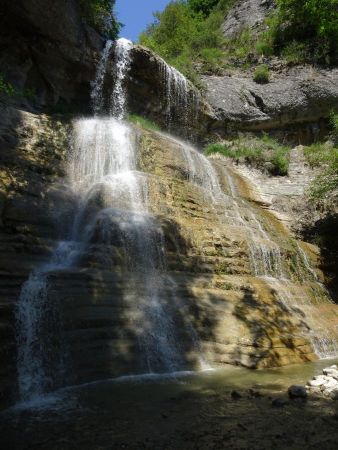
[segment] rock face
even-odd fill
[[[230,38],[235,36],[244,29],[249,28],[254,29],[262,23],[268,12],[274,8],[275,4],[275,0],[237,0],[227,16],[223,25],[223,30],[225,37]]]
[[[0,66],[0,71],[8,82],[12,83],[18,90],[30,89],[35,92],[33,104],[38,107],[44,107],[59,104],[59,109],[71,101],[73,110],[81,108],[88,109],[89,103],[90,82],[94,79],[96,62],[103,45],[103,39],[92,29],[86,25],[81,17],[77,0],[71,0],[48,1],[42,0],[19,0],[15,2],[3,0],[0,7],[0,43],[1,47]],[[21,102],[28,103],[21,98]]]
[[[330,304],[325,293],[314,279],[291,237],[274,217],[250,201],[250,188],[242,177],[221,161],[209,162],[182,143],[163,134],[138,129],[138,168],[147,174],[149,208],[163,234],[166,259],[164,284],[160,293],[171,312],[187,368],[199,368],[201,353],[206,364],[216,367],[228,363],[254,368],[277,366],[317,359],[313,349],[319,347],[322,330],[334,333],[337,307]],[[70,120],[19,112],[8,109],[3,114],[2,132],[5,137],[2,167],[5,183],[2,194],[1,261],[2,288],[0,302],[3,313],[1,327],[3,337],[1,367],[2,404],[11,403],[17,398],[16,380],[15,305],[22,285],[31,271],[47,261],[59,235],[58,225],[66,227],[73,213],[75,199],[60,181],[64,173],[63,163],[68,148],[71,125]],[[108,245],[94,240],[78,266],[48,273],[49,302],[60,307],[69,364],[66,383],[77,383],[144,371],[140,364],[138,315],[145,288],[143,278],[125,268],[119,242],[114,240]],[[218,200],[211,200],[205,189],[215,189],[208,184],[209,176],[214,170],[224,193]],[[193,328],[198,344],[192,345],[191,334]],[[277,280],[281,270],[288,281]],[[258,240],[254,247],[250,236],[257,236]],[[257,275],[276,275],[276,279]],[[310,339],[309,330],[316,336]]]
[[[247,77],[229,77],[204,76],[203,80],[207,86],[206,97],[216,114],[217,119],[213,125],[211,133],[222,135],[231,134],[232,130],[251,131],[264,130],[270,132],[274,131],[294,142],[299,143],[309,142],[315,137],[320,137],[321,128],[325,129],[325,120],[329,115],[331,110],[338,108],[338,70],[325,71],[306,67],[290,69],[285,74],[276,74],[267,85],[259,85]]]
[[[0,276],[1,280],[0,299],[1,318],[0,323],[1,334],[0,397],[1,404],[13,401],[14,388],[16,379],[15,306],[23,283],[34,269],[49,259],[51,251],[59,234],[57,223],[66,223],[66,215],[60,215],[60,205],[66,206],[68,194],[63,195],[64,189],[55,182],[64,175],[63,161],[68,145],[68,136],[67,127],[63,121],[43,115],[36,115],[8,107],[0,110],[1,149],[0,164],[1,183],[0,194]]]
[[[291,229],[295,222],[295,214],[299,207],[300,203],[304,203],[304,194],[307,187],[316,176],[319,171],[311,168],[304,154],[303,146],[298,146],[291,149],[289,158],[290,158],[288,171],[288,175],[283,177],[270,175],[259,170],[244,164],[234,164],[232,160],[227,160],[227,164],[230,164],[239,173],[245,178],[250,187],[252,198],[266,207],[278,217],[285,225]],[[222,156],[218,155],[214,157],[222,159]]]
[[[211,123],[215,119],[213,111],[196,87],[174,69],[167,65],[163,59],[149,50],[141,46],[134,46],[131,53],[131,66],[128,87],[128,107],[131,112],[151,118],[163,128],[171,131],[176,135],[180,135],[194,142],[202,140],[207,133]]]

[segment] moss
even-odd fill
[[[130,122],[135,124],[147,130],[154,131],[160,131],[160,127],[153,121],[143,116],[138,115],[134,114],[130,114],[129,116],[128,114],[128,119]]]

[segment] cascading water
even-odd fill
[[[62,321],[58,305],[50,303],[49,292],[49,277],[51,273],[76,266],[94,243],[105,251],[117,243],[124,249],[124,269],[130,272],[130,285],[123,296],[134,298],[137,290],[142,285],[142,290],[138,292],[138,316],[133,326],[139,330],[138,339],[145,372],[171,372],[180,370],[185,367],[174,320],[168,308],[175,290],[173,282],[166,274],[163,234],[161,229],[147,208],[147,175],[137,171],[136,137],[131,127],[122,121],[126,112],[126,94],[125,81],[130,65],[130,51],[133,45],[125,39],[119,39],[115,46],[115,82],[110,104],[111,117],[98,116],[104,107],[103,89],[108,62],[112,47],[112,42],[107,42],[98,69],[92,92],[92,100],[95,118],[75,120],[74,127],[72,153],[69,163],[68,176],[70,188],[79,200],[68,241],[59,243],[49,263],[33,273],[23,287],[17,305],[18,345],[18,371],[21,400],[29,400],[66,383],[66,349],[63,344]],[[200,352],[197,336],[190,323],[186,330],[196,351]],[[201,358],[201,368],[207,365]],[[165,298],[165,292],[170,292],[169,298]]]
[[[178,123],[178,122],[182,124],[182,132],[184,133],[186,138],[193,138],[189,134],[190,122],[196,122],[199,103],[199,97],[195,90],[183,75],[173,67],[167,64],[164,60],[160,60],[160,74],[163,86],[163,91],[161,97],[166,118],[166,124],[169,131],[172,131],[174,125]]]
[[[138,170],[136,137],[132,128],[124,122],[127,102],[126,79],[130,66],[131,42],[121,39],[114,46],[115,59],[114,86],[109,103],[110,117],[100,116],[107,102],[103,94],[109,59],[114,44],[108,42],[103,52],[92,91],[94,117],[76,120],[74,124],[72,152],[68,169],[69,186],[78,201],[69,236],[58,244],[49,262],[34,272],[23,286],[16,310],[18,333],[18,368],[20,393],[23,400],[29,400],[57,387],[67,383],[67,348],[62,331],[62,315],[57,302],[50,302],[50,277],[57,272],[81,266],[81,261],[96,247],[104,266],[129,274],[129,282],[122,295],[125,303],[137,303],[137,313],[133,319],[133,326],[137,331],[137,337],[142,363],[142,370],[150,372],[170,372],[186,369],[186,363],[180,341],[177,323],[179,315],[184,316],[184,332],[190,340],[190,348],[198,355],[201,369],[209,366],[203,358],[198,336],[178,295],[175,280],[167,274],[163,231],[148,208],[148,175]],[[251,206],[238,196],[235,182],[226,168],[223,175],[228,180],[229,194],[223,192],[218,173],[211,161],[192,147],[169,136],[181,150],[182,161],[188,168],[185,181],[198,186],[222,224],[239,227],[245,232],[253,275],[262,279],[279,294],[279,299],[292,313],[295,305],[300,305],[303,300],[296,301],[288,279],[279,245],[271,238]],[[189,121],[188,110],[194,110],[198,100],[181,74],[163,63],[162,72],[169,129],[174,124],[176,112],[181,112],[186,126]],[[315,325],[319,322],[313,317],[311,340],[318,355],[322,357],[338,354],[336,342]],[[318,281],[304,253],[299,247],[299,254],[312,280]],[[108,262],[114,247],[118,256],[119,266],[111,268]]]
[[[252,274],[261,279],[275,292],[278,300],[289,309],[291,314],[298,317],[302,323],[302,311],[306,311],[306,316],[310,326],[310,330],[303,328],[304,335],[309,337],[315,352],[321,358],[335,357],[338,353],[338,343],[336,338],[325,329],[324,324],[319,317],[315,317],[310,307],[311,301],[308,294],[298,295],[292,290],[292,282],[289,277],[280,247],[269,235],[258,218],[253,208],[244,200],[238,194],[235,182],[228,169],[222,165],[221,170],[226,180],[230,195],[225,194],[221,187],[217,173],[211,161],[192,147],[183,142],[169,136],[167,137],[179,145],[183,161],[188,169],[187,180],[200,188],[205,196],[210,199],[212,208],[219,213],[220,222],[245,229]],[[326,289],[317,281],[317,277],[308,260],[306,254],[298,244],[296,244],[297,259],[299,268],[304,265],[306,279],[316,284],[320,295],[328,299]]]

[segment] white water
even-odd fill
[[[115,50],[115,82],[111,100],[111,104],[110,115],[120,120],[124,118],[125,116],[127,100],[127,94],[125,81],[130,68],[131,60],[130,56],[130,52],[132,48],[132,42],[122,38],[116,41]]]
[[[196,121],[198,112],[199,98],[198,94],[186,78],[177,70],[173,67],[167,64],[164,60],[160,59],[160,75],[162,79],[163,87],[163,91],[161,97],[166,118],[166,124],[169,131],[172,131],[173,127],[178,125],[182,126],[185,137],[190,137],[188,130]]]
[[[57,301],[51,302],[49,287],[49,278],[52,273],[75,266],[81,259],[93,239],[102,246],[108,247],[118,239],[123,245],[125,257],[125,270],[132,273],[130,285],[125,292],[126,300],[131,293],[134,298],[139,285],[143,288],[138,293],[138,318],[134,328],[139,330],[139,344],[144,366],[146,372],[175,372],[184,369],[184,357],[176,331],[175,319],[171,314],[170,303],[174,302],[179,311],[178,299],[174,296],[175,288],[172,281],[166,274],[163,232],[147,208],[147,175],[137,171],[137,152],[136,137],[131,127],[121,120],[126,114],[127,96],[125,80],[130,67],[130,52],[132,44],[124,39],[119,39],[115,46],[116,73],[110,108],[113,117],[99,117],[100,112],[104,109],[103,89],[112,43],[108,42],[103,52],[93,87],[92,98],[95,117],[79,119],[74,122],[72,150],[69,160],[68,177],[70,188],[79,200],[73,223],[69,241],[59,243],[49,263],[33,273],[23,287],[17,305],[18,347],[18,370],[21,401],[31,401],[39,398],[49,391],[66,383],[66,350],[64,346],[60,311]],[[187,333],[196,352],[200,352],[197,336],[188,320]],[[207,363],[201,358],[201,367],[207,367]],[[169,298],[165,298],[164,291],[170,291]]]

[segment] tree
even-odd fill
[[[199,13],[203,14],[205,17],[209,15],[212,10],[219,2],[219,0],[188,0],[188,5],[193,12],[198,14]]]
[[[80,5],[87,20],[89,24],[99,32],[108,38],[112,39],[116,39],[122,25],[117,21],[114,12],[115,0],[80,0]]]

